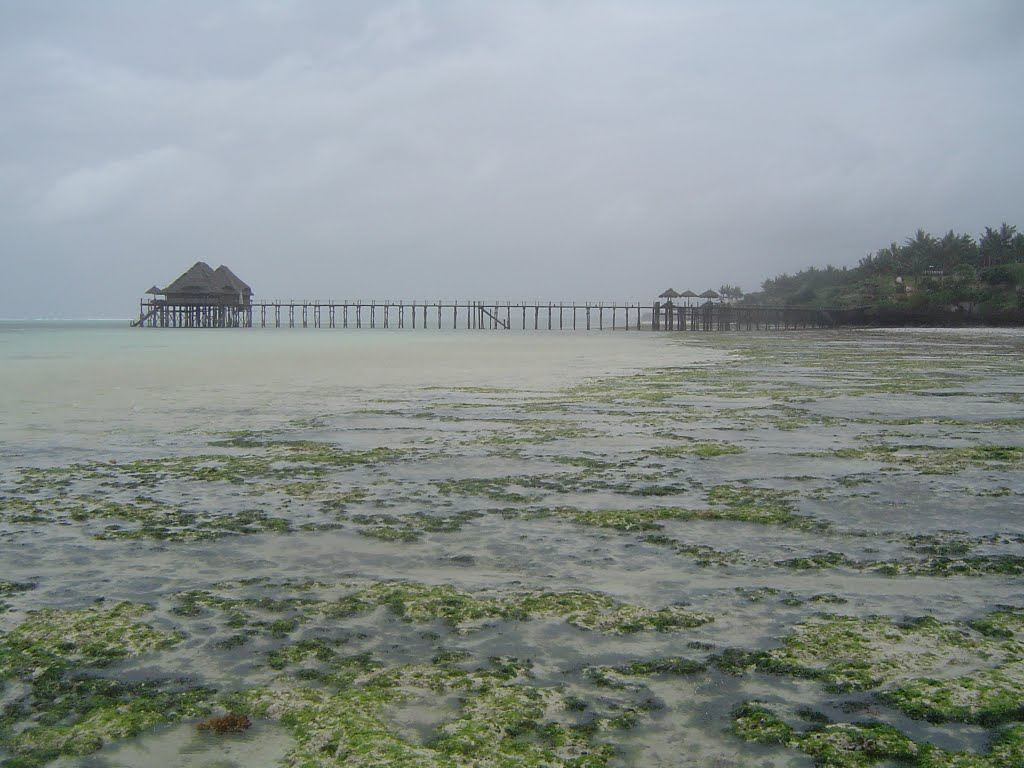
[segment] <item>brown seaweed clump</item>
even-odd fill
[[[218,734],[235,733],[241,733],[248,729],[252,723],[248,716],[242,714],[228,713],[221,716],[214,716],[197,724],[197,729],[201,732],[212,731]]]

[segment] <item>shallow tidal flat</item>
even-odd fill
[[[109,343],[170,345],[138,365],[128,353],[81,371],[69,346],[52,360],[37,356],[12,374],[4,433],[12,448],[0,460],[0,758],[6,766],[907,766],[969,768],[1024,765],[1024,334],[1017,332],[867,331],[751,334],[429,335],[370,359],[364,332],[359,353],[342,361],[333,345],[355,336],[296,332],[310,354],[291,372],[231,378],[264,344],[287,345],[284,334],[242,333],[243,349],[215,350],[201,331],[207,367],[178,380],[169,372],[188,357],[188,334],[135,331]],[[196,725],[221,714],[244,715],[252,726],[226,734]],[[426,344],[421,376],[404,354]],[[33,375],[52,383],[34,395]]]

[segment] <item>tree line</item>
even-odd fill
[[[958,313],[1011,320],[1024,315],[1024,237],[1015,226],[1004,223],[997,228],[987,227],[978,238],[950,231],[939,238],[921,229],[901,244],[894,242],[861,259],[856,267],[812,267],[792,275],[784,274],[764,281],[761,292],[744,295],[745,303],[791,306],[849,308],[862,307],[871,309]]]

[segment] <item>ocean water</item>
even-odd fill
[[[97,434],[135,433],[153,439],[195,428],[214,430],[260,428],[320,414],[324,400],[358,403],[407,394],[429,387],[503,387],[530,391],[568,386],[586,378],[716,357],[712,351],[668,349],[651,337],[624,333],[515,333],[499,337],[483,331],[378,331],[350,332],[302,329],[223,329],[200,332],[130,328],[127,322],[1,321],[0,326],[0,364],[5,382],[0,397],[0,438],[17,451],[69,443],[94,448]]]
[[[125,602],[153,607],[140,622],[176,637],[166,648],[117,652],[101,666],[72,663],[68,672],[166,688],[201,685],[212,712],[228,706],[223,696],[261,689],[337,691],[323,674],[343,656],[373,660],[367,670],[447,669],[438,654],[451,651],[466,675],[510,658],[526,665],[513,684],[582,703],[584,715],[549,703],[548,721],[592,726],[588,740],[613,749],[609,765],[811,765],[814,757],[796,747],[753,743],[729,731],[736,706],[756,699],[791,711],[804,705],[841,722],[873,717],[940,749],[984,753],[994,731],[973,722],[923,720],[875,695],[902,683],[884,674],[877,690],[830,692],[818,680],[752,668],[735,675],[712,660],[729,648],[752,652],[782,648],[788,636],[820,614],[897,622],[925,616],[969,634],[968,622],[1021,602],[1024,474],[1024,334],[1018,331],[859,331],[770,334],[532,333],[484,331],[256,329],[186,330],[130,329],[126,323],[3,323],[0,336],[0,583],[23,585],[1,593],[0,630],[11,638],[42,609],[68,616]],[[10,674],[0,705],[22,708],[0,739],[0,757],[32,753],[43,736],[59,746],[44,758],[56,765],[284,765],[308,745],[307,734],[262,711],[246,734],[218,738],[196,732],[193,714],[120,733],[96,724],[97,742],[68,741],[24,671]],[[476,711],[467,690],[434,691],[411,687],[373,716],[402,745],[446,766],[435,739]],[[685,625],[597,628],[579,609],[524,615],[523,595],[592,595],[650,613],[681,605],[701,619]],[[395,583],[447,590],[437,602],[383,600],[344,614],[323,608]],[[601,677],[618,664],[682,657],[706,666],[692,674]],[[316,764],[375,764],[344,740],[356,738],[340,724]],[[962,649],[926,673],[945,678],[986,664]],[[315,640],[333,650],[278,666],[274,654]],[[94,711],[82,704],[59,723],[88,730]],[[499,764],[483,749],[479,764]]]

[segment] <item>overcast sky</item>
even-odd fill
[[[1014,0],[672,2],[668,0],[337,2],[307,0],[167,1],[0,0],[0,317],[128,317],[149,285],[165,286],[196,260],[228,265],[263,298],[353,298],[650,299],[668,286],[699,291],[731,282],[752,291],[767,277],[817,264],[854,265],[866,253],[924,229],[978,234],[985,225],[1024,224],[1024,3]]]

